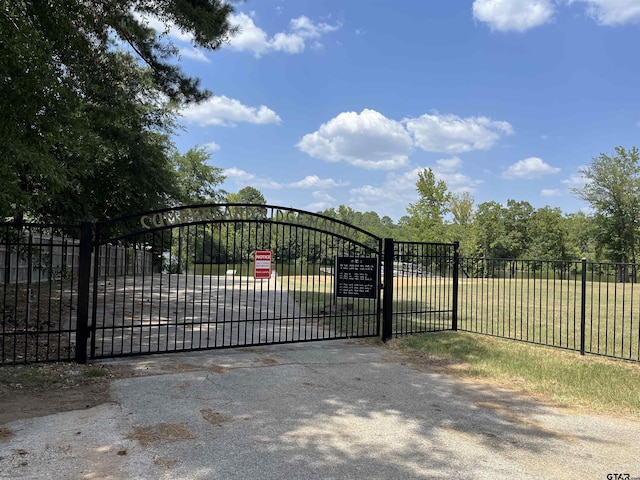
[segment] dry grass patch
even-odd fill
[[[502,387],[516,390],[561,405],[640,418],[640,364],[589,356],[583,357],[574,352],[463,332],[442,332],[407,337],[390,342],[392,348],[402,352],[407,363],[412,363],[467,378],[479,379]]]

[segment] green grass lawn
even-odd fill
[[[410,358],[417,359],[440,370],[464,377],[471,377],[523,392],[564,406],[585,408],[589,410],[640,417],[640,364],[591,356],[581,356],[575,352],[463,332],[439,332],[404,337],[392,341],[392,347],[401,351]]]
[[[536,279],[471,278],[459,280],[459,329],[573,349],[580,349],[580,323],[582,303],[581,284],[573,280]],[[597,282],[587,282],[585,293],[585,351],[632,360],[640,360],[640,287],[631,283]]]
[[[514,279],[504,278],[461,278],[459,283],[458,306],[458,329],[576,350],[580,350],[580,325],[582,302],[580,281],[549,278]],[[636,361],[640,360],[640,286],[630,283],[600,282],[587,282],[585,293],[585,352]],[[394,279],[394,333],[405,333],[443,330],[451,328],[452,291],[454,282],[449,278],[399,277]],[[313,316],[333,301],[333,284],[331,275],[281,276],[282,283],[307,310]],[[354,302],[354,312],[373,313],[376,307],[375,301],[358,301]]]
[[[333,277],[329,274],[319,275],[292,275],[279,277],[279,281],[283,288],[291,295],[304,311],[308,317],[318,318],[321,324],[329,328],[334,329],[347,336],[359,336],[376,335],[378,319],[377,299],[340,298],[336,299],[334,295]]]

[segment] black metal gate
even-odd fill
[[[393,337],[409,334],[447,330],[457,330],[459,250],[458,242],[450,243],[399,242],[392,239],[384,239],[384,320],[382,337],[385,341]]]
[[[331,339],[380,336],[381,302],[379,291],[381,240],[360,229],[324,216],[289,208],[248,204],[224,204],[173,208],[96,224],[93,258],[90,353],[92,358]],[[375,265],[374,272],[336,272],[336,258]],[[336,287],[341,281],[343,289],[336,296]],[[366,292],[366,281],[376,284]]]
[[[0,223],[0,364],[74,360],[83,363],[92,358],[360,337],[382,337],[383,341],[402,334],[457,328],[458,257],[456,244],[432,244],[384,240],[349,224],[321,215],[285,207],[248,204],[213,204],[160,210],[93,224],[65,226]]]

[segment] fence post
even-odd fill
[[[394,241],[390,238],[384,238],[383,259],[384,264],[383,281],[383,317],[382,340],[385,342],[392,338],[393,332],[393,275],[394,253]]]
[[[582,265],[581,286],[581,290],[580,331],[580,354],[583,355],[585,354],[585,343],[586,321],[586,301],[587,263],[586,258],[582,258],[581,265]]]
[[[455,240],[454,244],[453,269],[452,308],[452,330],[457,332],[458,328],[458,298],[459,276],[459,242]]]
[[[82,222],[81,227],[79,253],[78,295],[77,299],[76,340],[76,362],[83,364],[87,362],[87,343],[89,332],[88,324],[89,290],[91,263],[91,256],[93,239],[92,236],[92,224],[88,222]]]

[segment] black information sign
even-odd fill
[[[336,257],[335,280],[335,287],[336,297],[341,298],[353,298],[376,299],[378,294],[378,259],[375,257]]]

